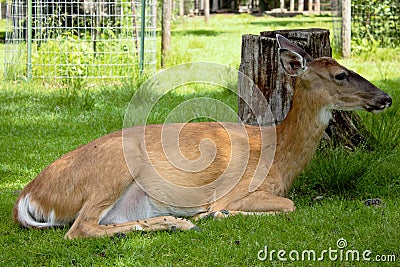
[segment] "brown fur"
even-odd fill
[[[191,229],[195,226],[189,221],[167,216],[184,214],[198,218],[211,214],[224,214],[220,210],[231,210],[231,214],[244,213],[288,212],[295,210],[294,202],[285,198],[293,181],[310,161],[326,127],[332,109],[382,109],[392,102],[387,95],[358,75],[346,69],[331,58],[320,58],[307,63],[307,69],[301,72],[297,81],[291,109],[283,122],[276,127],[276,140],[274,128],[225,123],[200,123],[138,126],[104,136],[65,155],[51,164],[24,188],[17,200],[13,212],[14,220],[28,227],[33,227],[19,218],[19,202],[28,195],[31,204],[42,213],[44,218],[48,218],[52,212],[57,222],[74,223],[65,237],[69,238],[109,235],[138,229],[145,230]],[[140,218],[136,221],[105,225],[100,224],[101,219],[129,189],[135,192],[131,200],[132,209],[145,199],[151,198],[152,209],[160,210],[161,215],[151,218]],[[233,163],[238,164],[231,169],[232,178],[217,182],[213,190],[205,189],[198,194],[186,194],[184,190],[170,191],[164,187],[163,181],[153,179],[155,170],[166,180],[177,186],[192,187],[206,186],[216,181]],[[254,175],[260,167],[269,170],[268,174],[257,187],[250,190]],[[158,200],[154,193],[173,201],[182,201],[182,203],[203,203],[199,205],[177,207]],[[186,169],[178,169],[173,162],[183,156],[190,163]],[[202,170],[189,170],[203,164],[203,159],[212,159],[210,164]],[[342,72],[347,73],[348,81],[337,81],[334,76]],[[178,130],[180,135],[172,135],[162,140],[162,133],[170,133]],[[165,148],[178,149],[167,158],[164,152]],[[151,189],[149,193],[136,185],[135,180]],[[231,190],[219,195],[225,188],[231,186]],[[199,159],[199,164],[190,164]],[[178,150],[181,154],[174,154]]]

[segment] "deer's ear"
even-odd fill
[[[313,59],[309,54],[292,42],[286,38],[279,34],[276,35],[277,42],[279,46],[279,62],[282,66],[286,73],[293,76],[298,76],[302,74],[306,69],[306,62],[311,62]]]
[[[300,55],[308,62],[314,61],[313,60],[313,58],[306,52],[301,48],[286,38],[279,34],[276,34],[276,37],[279,48],[288,50],[296,53]]]
[[[289,49],[279,48],[279,61],[286,73],[292,76],[299,76],[305,72],[306,68],[306,62],[305,58],[296,52],[288,50]]]

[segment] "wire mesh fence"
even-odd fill
[[[362,44],[368,42],[376,42],[378,46],[393,47],[400,46],[400,1],[386,0],[381,1],[371,0],[352,0],[352,34],[354,42],[358,44]]]
[[[6,42],[5,49],[5,77],[12,79],[24,78],[61,79],[81,79],[130,78],[142,66],[147,71],[155,71],[156,61],[156,0],[142,0],[145,5],[142,9],[142,1],[110,0],[97,1],[65,0],[28,0],[8,0],[7,6]]]
[[[341,0],[331,0],[331,6],[332,24],[333,38],[333,42],[332,47],[336,53],[340,54],[341,53],[341,49],[342,39],[341,41],[342,35],[341,33],[342,29],[342,5]]]
[[[381,1],[373,0],[351,0],[351,17],[352,25],[351,29],[352,39],[352,50],[356,52],[370,51],[374,47],[398,47],[400,44],[400,1],[385,0]],[[342,24],[341,26],[342,17],[342,0],[331,0],[331,5],[333,20],[334,48],[340,52],[342,42],[341,37]]]

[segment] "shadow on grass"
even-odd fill
[[[0,31],[0,43],[5,43],[5,36],[6,32],[4,31]]]
[[[177,36],[193,35],[200,36],[217,36],[223,33],[222,31],[206,29],[195,29],[193,30],[186,30],[172,31],[172,35]]]
[[[287,19],[283,20],[276,20],[264,21],[260,21],[250,22],[250,25],[265,26],[286,26],[291,24],[295,24],[299,26],[307,24],[314,24],[318,21],[312,20],[307,20],[301,21],[293,19]]]

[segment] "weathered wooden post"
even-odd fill
[[[304,0],[299,0],[298,3],[298,10],[299,12],[303,12],[304,10]]]
[[[204,13],[205,23],[207,27],[209,25],[210,11],[210,0],[205,0],[204,3]]]
[[[239,86],[238,91],[239,95],[238,110],[239,117],[244,123],[251,124],[269,125],[273,123],[280,123],[285,117],[289,110],[293,93],[294,83],[295,79],[284,74],[284,72],[279,70],[278,59],[276,34],[280,34],[292,41],[302,48],[314,58],[325,56],[331,57],[332,53],[329,37],[329,31],[324,29],[304,29],[302,30],[284,30],[261,32],[260,35],[243,35],[242,40],[242,49],[241,62],[239,71],[251,79],[246,79],[243,75],[239,74]],[[326,132],[325,139],[331,140],[335,144],[340,144],[348,147],[353,148],[365,142],[365,138],[358,128],[360,127],[359,118],[355,113],[335,111],[331,122]],[[256,91],[251,81],[257,86],[268,102],[273,116],[273,120],[265,111],[266,107],[262,107],[263,100],[261,95],[257,95]]]
[[[172,6],[172,1],[170,0],[162,0],[162,29],[161,54],[161,67],[165,67],[165,64],[166,58],[170,49],[171,39],[171,28]]]
[[[311,14],[313,13],[313,0],[308,0],[308,13]]]
[[[184,0],[180,0],[179,3],[179,15],[182,19],[184,15]]]
[[[320,0],[316,0],[315,3],[315,7],[314,12],[319,15],[321,14],[321,7]]]
[[[290,12],[294,12],[295,11],[294,8],[294,0],[290,0]]]
[[[343,0],[342,3],[342,52],[342,56],[346,58],[351,56],[351,0]]]

